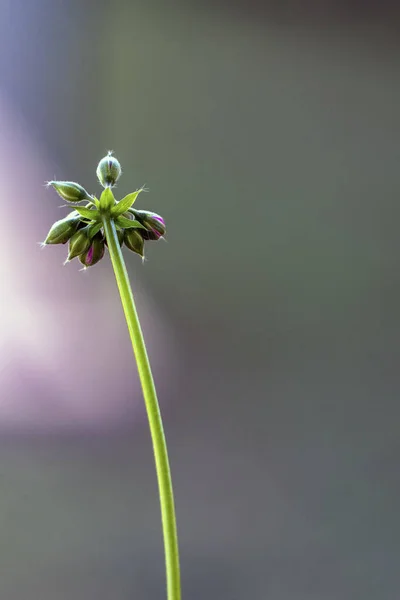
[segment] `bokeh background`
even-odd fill
[[[137,298],[162,405],[174,479],[181,546],[183,598],[193,600],[394,600],[400,596],[399,460],[400,456],[399,358],[400,256],[400,117],[400,18],[395,3],[343,1],[195,2],[0,0],[0,157],[2,222],[0,268],[0,597],[4,600],[157,600],[164,597],[164,567],[157,490],[147,423],[118,295],[108,259],[83,274],[76,263],[63,267],[65,247],[39,248],[52,222],[65,213],[57,196],[42,185],[46,179],[73,179],[96,193],[95,166],[108,149],[114,149],[125,170],[117,191],[122,196],[145,183],[151,192],[140,199],[140,207],[162,213],[168,225],[167,243],[148,244],[147,263],[130,254],[125,257]]]

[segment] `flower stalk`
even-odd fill
[[[135,356],[147,411],[153,446],[159,489],[165,551],[167,582],[167,594],[168,600],[180,600],[181,596],[180,587],[180,573],[178,543],[173,491],[167,448],[155,386],[142,332],[138,316],[114,222],[105,216],[103,222],[106,239],[122,303]]]

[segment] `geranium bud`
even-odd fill
[[[118,160],[109,152],[107,156],[102,159],[99,163],[96,172],[97,176],[100,183],[103,187],[111,187],[115,185],[120,176],[122,171],[121,166]]]
[[[75,210],[66,217],[54,223],[49,232],[43,244],[63,244],[67,242],[72,236],[76,231],[80,222],[80,216]]]
[[[144,231],[138,229],[130,228],[125,230],[124,235],[124,241],[126,246],[132,251],[138,254],[143,257],[144,253],[144,242],[143,238],[139,232]]]
[[[64,200],[68,202],[79,203],[77,202],[92,200],[91,196],[88,193],[80,184],[74,182],[62,181],[51,181],[47,184],[53,186],[59,195]]]
[[[160,234],[154,230],[151,230],[143,229],[141,230],[140,231],[141,235],[145,241],[156,241],[160,239]]]
[[[69,261],[87,251],[91,245],[91,241],[87,234],[87,229],[85,228],[77,231],[71,238],[69,242],[69,253],[67,259]]]
[[[79,256],[79,259],[82,264],[87,267],[92,266],[98,262],[103,258],[105,250],[105,246],[103,237],[101,233],[97,233],[93,238],[90,246],[88,250]]]
[[[141,210],[131,209],[132,214],[134,214],[135,218],[145,227],[147,231],[141,230],[142,237],[146,240],[157,240],[165,234],[166,230],[164,219],[159,215],[155,213],[148,211]]]

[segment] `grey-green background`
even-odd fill
[[[0,89],[48,168],[31,179],[32,195],[39,194],[34,236],[23,218],[17,230],[26,253],[59,215],[58,202],[37,188],[46,176],[73,179],[95,188],[94,166],[108,148],[114,149],[125,170],[118,189],[123,195],[144,183],[151,189],[140,205],[163,214],[168,226],[168,242],[150,245],[145,267],[132,255],[126,257],[130,276],[152,300],[164,335],[159,347],[152,343],[174,478],[182,560],[184,600],[394,600],[400,596],[399,441],[400,172],[399,163],[400,50],[398,16],[389,3],[303,3],[99,2],[2,1],[0,24]],[[73,353],[59,356],[59,368],[74,378],[73,355],[87,369],[79,376],[95,383],[100,358],[102,373],[110,382],[107,394],[122,400],[121,416],[109,427],[75,428],[69,421],[67,434],[56,420],[47,427],[9,427],[0,439],[0,597],[5,600],[163,599],[164,577],[158,503],[149,436],[142,413],[130,409],[135,374],[111,270],[106,260],[88,275],[60,269],[61,254],[50,250],[32,257],[31,278],[48,295],[51,308],[72,332],[75,317],[87,309],[74,338]],[[16,348],[15,358],[1,365],[7,381],[1,392],[12,405],[18,380],[18,398],[46,401],[46,411],[54,411],[58,391],[31,372]],[[101,289],[109,295],[109,308],[119,326],[91,348],[89,337],[103,326],[91,316]],[[116,335],[122,358],[107,366],[108,337]],[[13,167],[24,177],[24,164],[2,164],[3,180]],[[42,330],[45,349],[51,332]]]

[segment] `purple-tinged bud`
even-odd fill
[[[142,236],[140,232],[145,231],[140,229],[129,228],[124,231],[124,241],[127,248],[143,257],[144,255],[144,241]]]
[[[158,240],[165,234],[166,230],[164,219],[159,215],[155,213],[148,211],[132,209],[130,210],[135,217],[147,230],[141,230],[141,236],[146,240]]]
[[[112,156],[110,151],[107,156],[102,159],[99,163],[96,172],[97,176],[100,183],[104,188],[109,187],[113,187],[119,178],[122,172],[120,163],[116,158]]]
[[[92,266],[98,262],[103,258],[105,250],[105,245],[103,237],[101,233],[97,233],[93,238],[90,246],[88,250],[79,256],[80,262],[86,267]]]
[[[54,223],[49,232],[43,244],[64,244],[73,236],[77,229],[79,225],[80,221],[80,216],[75,210],[66,217]]]
[[[84,201],[92,200],[91,196],[88,193],[80,184],[74,182],[64,181],[49,181],[48,186],[53,186],[59,195],[64,200],[68,202],[74,203],[78,203]]]
[[[145,241],[158,241],[162,236],[157,232],[153,230],[142,229],[140,232],[142,236]]]
[[[69,242],[69,253],[67,259],[69,261],[78,256],[82,254],[88,250],[91,244],[91,240],[88,236],[87,229],[85,228],[77,231],[71,238]]]

